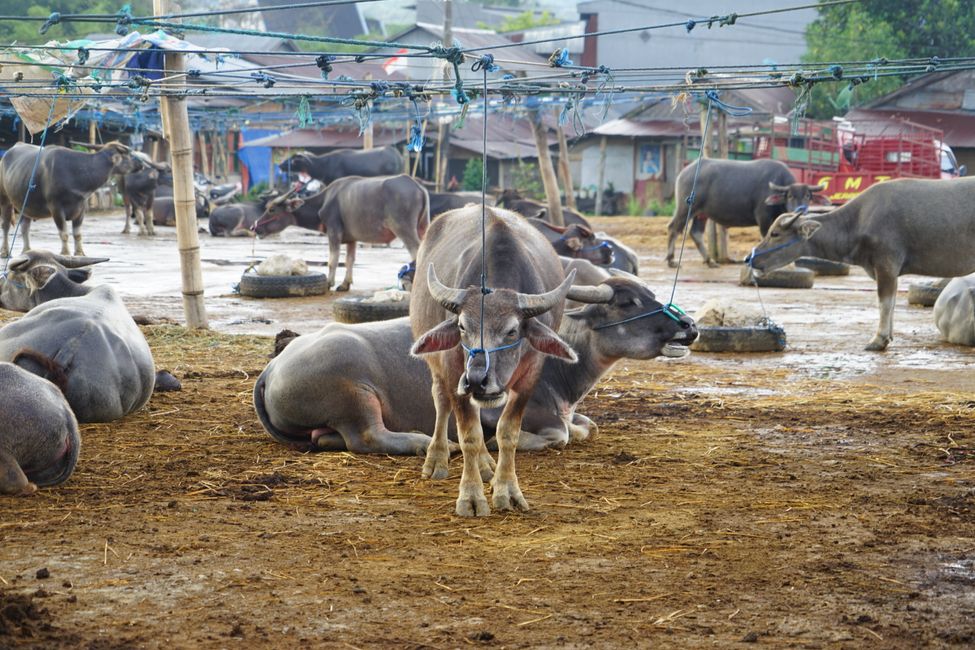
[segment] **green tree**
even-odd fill
[[[0,43],[41,44],[51,40],[66,41],[81,38],[93,33],[110,33],[114,31],[115,25],[111,22],[85,22],[65,20],[59,24],[53,25],[44,36],[38,32],[43,23],[39,21],[0,21]],[[29,0],[1,0],[0,5],[0,14],[9,15],[46,17],[55,11],[63,15],[72,14],[116,14],[122,6],[122,2],[107,0],[60,0],[46,4],[38,4]],[[143,16],[152,15],[152,0],[134,0],[129,2],[134,16]]]
[[[803,58],[804,62],[868,61],[884,57],[888,59],[975,56],[975,13],[969,0],[866,0],[860,3],[819,8],[819,17],[806,28],[807,51]],[[808,116],[822,118],[845,113],[850,106],[861,105],[896,89],[907,80],[901,76],[878,77],[851,88],[845,81],[817,85],[813,88]],[[883,66],[877,66],[878,72],[883,72]]]
[[[508,32],[521,31],[536,27],[556,25],[561,22],[558,18],[554,16],[548,11],[543,11],[539,16],[531,11],[525,11],[514,16],[504,18],[496,30],[500,32]],[[484,22],[479,22],[478,26],[484,29],[492,28]]]
[[[482,187],[483,172],[481,158],[472,158],[466,163],[461,184],[464,191],[480,191]]]

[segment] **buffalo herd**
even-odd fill
[[[258,420],[274,439],[299,450],[424,455],[423,477],[445,479],[451,451],[459,450],[464,458],[455,512],[461,516],[484,516],[495,510],[528,510],[515,467],[515,452],[559,448],[592,435],[598,427],[576,407],[617,360],[684,356],[699,334],[693,320],[673,305],[660,300],[638,276],[638,256],[621,243],[597,232],[584,216],[566,209],[564,226],[549,223],[546,206],[507,190],[496,199],[473,193],[434,193],[405,173],[399,152],[388,147],[374,150],[293,155],[279,166],[300,179],[285,192],[266,192],[253,201],[223,204],[239,187],[197,188],[197,217],[208,217],[213,236],[269,236],[293,225],[323,233],[329,240],[328,288],[335,286],[341,244],[346,246],[346,274],[336,291],[350,290],[357,242],[402,242],[411,258],[409,317],[358,325],[330,324],[318,332],[295,338],[277,353],[254,383],[253,401]],[[143,407],[160,385],[147,341],[112,286],[87,286],[91,266],[107,259],[84,256],[81,232],[88,196],[115,175],[124,200],[126,233],[133,218],[141,236],[174,222],[171,169],[115,141],[86,152],[18,143],[0,161],[0,213],[4,233],[0,307],[26,314],[0,328],[0,494],[24,494],[68,480],[80,455],[79,423],[115,421]],[[745,162],[704,159],[679,174],[666,261],[673,265],[677,238],[688,232],[708,265],[713,265],[701,237],[706,218],[727,226],[758,226],[763,238],[745,261],[758,276],[805,255],[861,265],[877,282],[881,313],[879,330],[867,349],[883,350],[891,340],[893,300],[898,276],[908,273],[954,277],[975,272],[975,226],[970,218],[975,180],[898,180],[875,185],[842,207],[815,216],[807,210],[824,188],[797,182],[784,164],[769,160]],[[972,304],[970,283],[958,284],[939,311],[939,326],[957,340],[974,340],[972,320],[955,318],[952,306]],[[29,224],[52,217],[63,243],[60,254],[30,249]],[[23,241],[23,254],[12,258],[8,235],[16,214]],[[73,226],[74,255],[69,255],[66,224]],[[926,205],[923,225],[911,207]],[[485,495],[483,482],[492,484],[491,506]]]

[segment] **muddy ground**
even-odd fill
[[[182,379],[183,392],[155,394],[147,408],[111,425],[85,425],[79,467],[68,483],[27,498],[0,499],[0,647],[68,648],[419,647],[726,647],[749,643],[774,647],[971,647],[975,642],[975,401],[971,349],[939,343],[930,310],[908,307],[902,277],[892,347],[884,354],[863,352],[877,322],[873,284],[860,270],[846,278],[820,278],[814,290],[761,290],[761,301],[789,335],[785,353],[746,355],[696,353],[683,360],[621,362],[580,409],[601,425],[598,438],[557,451],[519,456],[520,479],[532,512],[470,520],[452,516],[460,462],[446,482],[420,480],[420,459],[299,453],[271,442],[252,413],[251,390],[273,344],[265,335],[286,327],[306,333],[329,318],[329,299],[250,301],[229,292],[252,243],[203,237],[205,258],[232,261],[213,265],[207,300],[216,331],[189,333],[169,323],[144,327],[158,364]],[[87,247],[90,255],[113,254],[112,265],[95,277],[122,286],[132,311],[180,319],[175,268],[175,245],[118,237],[107,224]],[[691,249],[675,299],[690,312],[715,295],[758,304],[756,289],[736,286],[739,266],[706,269]],[[665,219],[601,219],[599,225],[634,245],[643,257],[642,275],[665,294],[674,276],[662,263]],[[374,266],[354,288],[383,288],[407,253],[374,249]],[[147,261],[147,246],[160,265],[133,276],[120,260]],[[734,231],[731,247],[739,258],[754,240],[747,231]],[[270,251],[284,243],[258,242]]]

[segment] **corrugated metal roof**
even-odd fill
[[[885,119],[892,121],[901,120],[906,120],[943,131],[944,135],[944,142],[953,148],[975,148],[975,113],[959,112],[862,109],[853,109],[845,117],[856,125],[857,121]]]
[[[329,128],[327,129],[297,129],[276,135],[268,136],[245,143],[242,147],[265,147],[303,149],[362,148],[362,138],[357,129]],[[382,129],[377,126],[374,130],[374,146],[383,146],[400,143],[406,140],[407,136],[405,129]]]
[[[591,131],[597,135],[631,137],[679,137],[687,133],[695,133],[690,126],[679,120],[650,120],[640,121],[623,118],[611,121],[601,125]]]

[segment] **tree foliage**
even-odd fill
[[[84,22],[65,20],[59,24],[53,25],[45,35],[40,35],[39,30],[43,23],[39,21],[0,21],[0,44],[42,44],[51,40],[66,41],[81,38],[93,33],[114,33],[115,25],[111,22]],[[63,15],[72,14],[114,14],[118,12],[123,3],[110,0],[60,0],[46,4],[38,4],[29,0],[3,0],[0,4],[0,13],[7,15],[47,17],[55,10]],[[152,0],[133,0],[129,2],[134,16],[143,16],[152,15]]]
[[[806,28],[807,51],[803,62],[871,61],[883,57],[887,59],[975,56],[975,13],[970,0],[865,0],[860,3],[819,8],[819,17]],[[809,113],[810,117],[826,118],[843,113],[851,106],[861,105],[896,89],[905,82],[905,77],[878,77],[852,88],[845,82],[821,84],[813,89]],[[877,72],[883,72],[883,65],[877,65]]]

